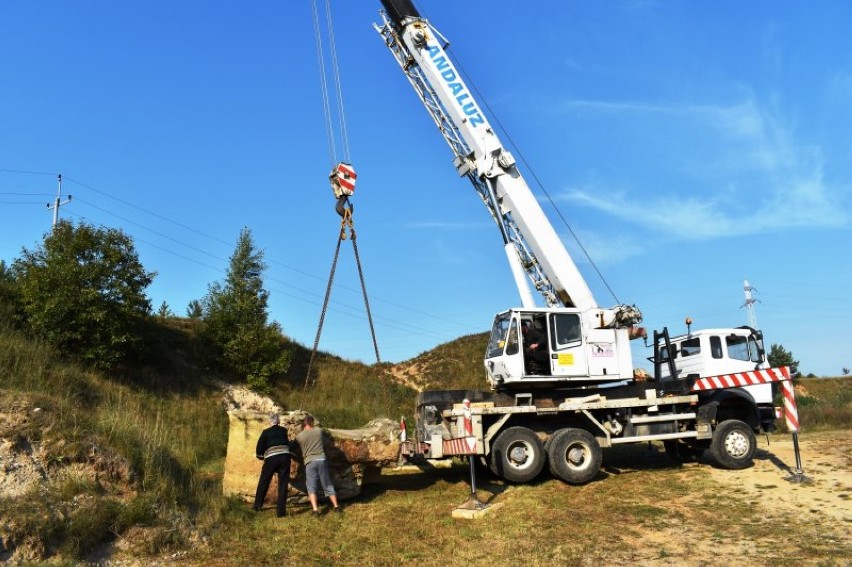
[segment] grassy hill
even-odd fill
[[[6,474],[0,476],[0,561],[17,549],[16,559],[65,558],[69,563],[103,550],[106,543],[137,557],[152,557],[204,547],[206,564],[230,564],[226,547],[243,546],[239,553],[253,561],[275,557],[274,546],[264,539],[271,525],[252,517],[244,505],[221,496],[221,476],[229,424],[222,403],[221,380],[228,378],[207,367],[207,349],[191,319],[158,319],[151,340],[159,341],[156,358],[108,373],[95,372],[62,358],[61,354],[0,322],[0,465]],[[310,351],[293,343],[293,362],[287,375],[273,386],[272,398],[287,409],[308,409],[330,427],[353,428],[381,416],[411,415],[416,390],[428,388],[484,388],[484,373],[481,360],[487,338],[485,334],[461,337],[404,363],[373,366],[349,362],[325,352],[317,356],[315,384],[305,390],[305,377]],[[800,416],[805,428],[852,427],[852,380],[845,378],[800,380]],[[452,478],[415,481],[392,501],[399,513],[380,520],[396,522],[419,517],[420,499],[432,508],[447,500],[446,490],[457,491],[465,476],[464,470]],[[418,558],[396,554],[367,562],[397,563]],[[296,527],[299,537],[312,538],[313,530],[308,523]],[[290,549],[285,559],[310,560],[311,556]],[[366,500],[379,498],[384,488],[366,492]],[[359,548],[359,558],[369,558],[370,548]],[[324,537],[337,538],[331,526]],[[438,538],[441,529],[423,535]],[[344,537],[361,538],[357,530]],[[386,528],[371,527],[366,534]]]
[[[15,547],[25,547],[31,559],[54,556],[78,559],[130,530],[143,533],[146,553],[184,547],[194,536],[218,525],[223,511],[231,505],[221,495],[220,475],[226,449],[228,421],[222,403],[221,383],[228,378],[207,367],[209,348],[199,336],[196,321],[178,318],[158,319],[149,338],[157,343],[155,359],[108,373],[93,371],[68,360],[48,346],[34,341],[5,322],[0,322],[0,439],[7,441],[0,452],[1,465],[18,472],[4,477],[0,499],[0,537],[0,560]],[[293,361],[287,375],[273,386],[272,398],[286,409],[308,409],[330,427],[355,428],[377,417],[411,416],[416,390],[397,376],[411,376],[414,384],[437,387],[473,387],[484,378],[474,362],[482,355],[485,335],[459,339],[404,364],[368,366],[325,353],[317,354],[315,381],[307,390],[304,382],[311,351],[293,342]]]

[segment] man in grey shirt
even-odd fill
[[[306,476],[306,483],[309,500],[313,509],[313,516],[318,517],[322,514],[318,508],[317,495],[317,483],[321,482],[323,491],[332,503],[335,512],[342,512],[337,500],[336,493],[330,474],[323,446],[323,434],[322,429],[314,425],[315,421],[313,416],[307,414],[303,421],[303,431],[298,434],[296,438],[301,450]]]

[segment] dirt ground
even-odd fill
[[[813,522],[840,522],[846,524],[847,534],[852,526],[852,431],[848,430],[834,431],[802,435],[799,440],[800,454],[804,482],[799,483],[785,480],[791,477],[796,464],[792,435],[773,435],[768,445],[765,438],[758,438],[759,446],[753,467],[734,472],[711,468],[714,479],[721,483],[735,485],[749,494],[771,503],[773,509],[788,511],[793,518],[804,515],[803,520]]]
[[[732,537],[729,532],[721,537],[714,526],[693,522],[684,509],[686,530],[666,529],[645,532],[633,542],[638,551],[631,559],[646,565],[699,565],[731,563],[737,565],[795,564],[852,566],[852,434],[850,430],[833,431],[803,434],[798,438],[803,475],[794,477],[796,462],[793,440],[791,434],[775,434],[769,438],[758,436],[758,446],[753,466],[743,470],[732,471],[711,467],[706,462],[686,464],[683,471],[688,475],[690,466],[709,471],[713,481],[726,488],[723,492],[729,497],[761,509],[761,517],[777,528],[769,538],[757,539],[744,534]],[[816,557],[809,552],[810,547],[812,542]]]

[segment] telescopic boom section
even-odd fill
[[[500,141],[485,115],[442,46],[441,36],[417,11],[409,0],[382,0],[385,9],[383,26],[375,26],[393,53],[455,154],[454,163],[460,175],[470,179],[500,229],[524,307],[535,307],[524,273],[550,306],[575,307],[585,311],[599,308],[590,289],[516,166],[515,159]]]

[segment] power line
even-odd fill
[[[100,190],[90,185],[81,182],[69,177],[66,177],[67,180],[87,189],[140,211],[185,229],[220,243],[230,246],[235,244],[209,234],[180,222],[169,218],[155,212],[151,211],[110,194]]]
[[[68,177],[65,179],[145,213],[176,225],[228,246],[233,246],[232,242],[226,241],[164,216],[114,196]],[[466,324],[443,317],[399,303],[380,298],[373,298],[377,301],[390,305],[406,309],[410,312],[457,325],[466,328]],[[143,228],[170,240],[178,242],[185,246],[198,250],[207,255],[221,260],[222,258],[194,247],[174,238],[166,236],[137,222],[132,221],[105,209],[92,204],[87,201],[83,201],[78,198],[80,201],[109,214]],[[270,263],[280,266],[302,275],[320,281],[324,281],[322,277],[315,275],[273,258],[267,258]],[[352,287],[344,285],[338,287],[351,291],[360,291]],[[287,285],[291,285],[280,280],[276,280]]]
[[[224,245],[233,247],[234,243],[225,240],[115,196],[105,191],[71,177],[63,176],[64,180],[129,207]],[[122,221],[141,228],[153,234],[211,258],[227,263],[228,259],[192,245],[93,203],[78,196],[75,201],[112,216]],[[405,305],[394,301],[373,297],[372,299],[386,305],[402,308],[407,312],[454,325],[468,333],[477,331],[470,331],[470,325]],[[377,319],[382,321],[383,327],[414,334],[427,334],[441,340],[445,338],[438,333],[425,328],[396,321],[379,315]],[[221,273],[227,273],[224,269],[216,267],[181,253],[134,236],[135,240],[172,255]],[[267,274],[266,280],[280,284],[312,297],[320,297],[321,294],[300,287],[276,277]],[[270,264],[281,266],[298,274],[321,281],[325,279],[273,258],[267,258]],[[267,287],[267,289],[309,304],[318,305],[314,302],[276,287]],[[344,313],[341,309],[357,310],[353,306],[337,301],[332,301],[333,309],[335,313]],[[51,173],[4,169],[0,167],[0,172],[9,172],[38,175],[56,175]],[[72,215],[108,228],[107,226],[88,217],[72,211]],[[338,286],[349,291],[361,291],[347,285]]]
[[[429,335],[440,340],[446,338],[434,331],[406,323],[402,323],[379,315],[375,318],[382,322],[383,327],[412,334]],[[139,237],[134,235],[134,240],[180,258],[184,259],[222,274],[226,274],[228,270],[211,265],[194,258]],[[333,312],[363,320],[367,319],[358,313],[359,309],[351,305],[337,301],[332,301]],[[170,240],[183,244],[179,241],[152,229],[83,200],[77,200],[96,209],[107,213]],[[306,299],[288,291],[267,285],[264,287],[269,291],[293,298],[299,301],[316,306],[320,303]],[[278,278],[267,275],[264,280],[279,283],[310,296],[319,298],[320,294],[293,285]],[[193,246],[184,244],[188,247],[227,264],[228,260]],[[105,228],[109,227],[88,217],[75,212],[70,212],[74,216]]]
[[[0,172],[20,174],[37,175],[53,176],[58,175],[55,173],[42,172],[34,171],[22,170],[12,169],[0,168]]]
[[[94,204],[86,200],[78,198],[78,201],[87,205],[88,206],[106,213],[115,217],[125,222],[132,224],[168,240],[175,242],[193,250],[211,257],[218,260],[223,260],[223,258],[198,247],[188,244],[176,238],[171,237],[163,233],[150,228],[144,225]]]
[[[220,268],[206,264],[196,259],[145,240],[134,235],[133,240],[138,241],[173,255],[190,261],[192,262],[219,272],[224,271]],[[71,212],[72,215],[91,222],[96,225],[105,228],[112,228],[107,225],[96,221],[95,220],[75,212]]]

